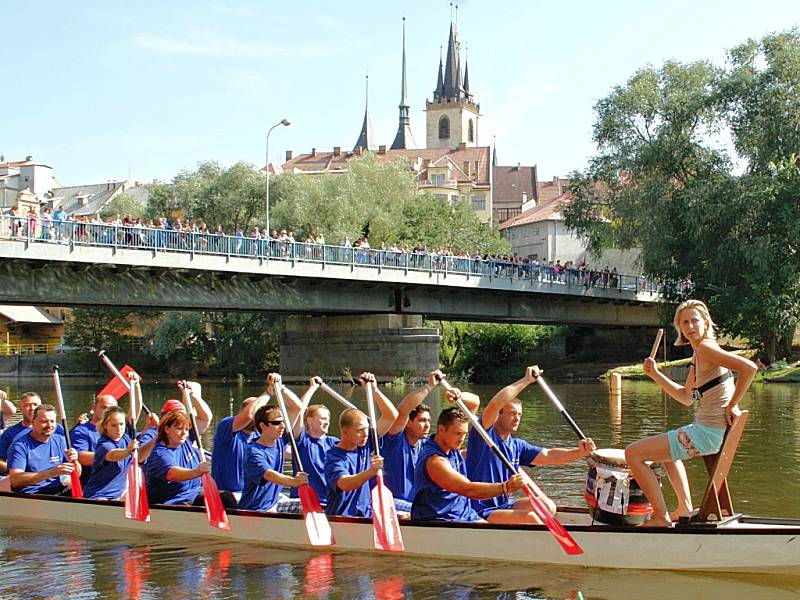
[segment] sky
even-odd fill
[[[275,129],[269,137],[269,161],[283,162],[286,149],[297,153],[355,146],[365,111],[365,74],[369,75],[369,118],[377,144],[391,145],[397,128],[401,64],[402,18],[406,17],[406,45],[411,125],[418,147],[425,143],[425,101],[433,96],[441,47],[445,50],[453,10],[448,0],[306,2],[164,0],[128,2],[36,0],[2,5],[5,82],[0,89],[0,153],[8,162],[29,156],[53,167],[62,185],[77,185],[127,179],[168,181],[183,169],[193,170],[199,161],[216,160],[226,166],[242,161],[264,166],[266,130],[286,117],[292,125]],[[456,23],[469,66],[471,92],[480,105],[479,144],[496,146],[500,164],[537,165],[540,180],[584,168],[595,150],[592,140],[593,105],[647,64],[658,66],[668,60],[724,62],[725,50],[749,39],[800,24],[800,3],[795,0],[674,0],[670,2],[545,0],[469,0],[460,2]]]

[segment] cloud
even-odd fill
[[[330,55],[339,51],[335,48],[322,46],[302,45],[297,47],[277,46],[256,42],[248,42],[212,36],[194,36],[184,39],[141,33],[130,37],[132,45],[151,51],[168,54],[174,54],[220,58],[309,58]]]

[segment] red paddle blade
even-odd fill
[[[230,530],[231,527],[221,499],[219,491],[216,483],[209,473],[204,473],[201,477],[205,505],[209,524],[214,527],[224,530]]]
[[[134,455],[134,460],[129,467],[127,474],[127,489],[125,497],[125,514],[126,518],[146,522],[150,522],[150,514],[145,482],[142,471],[138,464],[136,452]]]
[[[371,493],[373,522],[373,535],[374,547],[379,550],[400,552],[404,551],[404,545],[392,493],[384,484],[382,473],[378,473],[377,482]]]
[[[308,484],[304,484],[298,487],[298,494],[300,499],[309,540],[312,545],[334,545],[335,543],[330,525],[322,508],[315,490]]]
[[[523,488],[529,499],[535,513],[542,522],[549,530],[567,554],[572,555],[582,554],[583,550],[562,525],[550,512],[546,505],[539,499],[531,485],[526,484]]]
[[[113,376],[100,392],[98,392],[97,397],[104,395],[111,395],[117,400],[118,400],[128,393],[128,389],[125,385],[125,383],[119,380],[116,376]],[[130,366],[126,364],[119,370],[123,377],[127,380],[131,372],[135,372]]]
[[[80,476],[77,471],[77,462],[73,462],[74,468],[70,475],[71,490],[71,494],[73,498],[83,498],[83,492],[82,485],[80,480]]]

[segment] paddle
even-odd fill
[[[214,527],[225,530],[230,530],[231,528],[227,515],[225,511],[217,485],[210,473],[206,472],[201,475],[201,481],[203,490],[204,502],[209,524]],[[201,436],[197,425],[192,405],[188,383],[184,381],[179,387],[181,390],[184,404],[191,421],[192,430],[198,445],[200,460],[203,460],[205,455],[202,444]]]
[[[583,550],[554,516],[550,512],[545,504],[540,499],[544,494],[522,468],[516,469],[494,442],[485,430],[478,419],[464,404],[460,397],[455,397],[456,403],[469,419],[473,426],[489,447],[511,473],[519,473],[524,477],[525,481],[523,488],[529,499],[534,512],[555,538],[568,555],[582,554]],[[453,390],[446,380],[441,379],[441,385],[447,390]]]
[[[138,459],[138,449],[133,449],[132,460],[127,473],[127,489],[125,497],[125,518],[147,522],[151,521],[145,481]],[[132,427],[132,439],[136,439],[136,421],[142,401],[141,388],[138,379],[134,379],[135,375],[130,372],[131,382],[130,396]]]
[[[107,355],[106,355],[104,350],[99,351],[99,357],[123,386],[127,392],[130,392],[131,388],[130,384],[125,375],[121,372],[116,367]],[[144,403],[140,396],[141,407],[147,415],[152,414],[150,410]],[[109,387],[108,383],[107,386],[101,390],[101,394]],[[119,400],[120,396],[115,395],[115,399]],[[134,370],[128,367],[129,372]],[[123,368],[124,371],[127,364]]]
[[[650,352],[649,357],[654,360],[656,355],[664,333],[664,328],[659,328],[657,332],[655,340]]]
[[[378,469],[376,476],[376,483],[371,492],[371,500],[373,523],[373,544],[376,549],[396,552],[405,551],[398,519],[396,512],[393,495],[384,482],[382,469]],[[373,454],[380,457],[379,444],[372,386],[372,381],[365,381],[367,400],[371,431],[373,439]]]
[[[320,386],[323,390],[347,408],[352,409],[356,409],[355,405],[354,405],[333,389],[326,383],[322,382]]]
[[[60,382],[59,369],[58,365],[53,365],[53,376],[55,391],[59,412],[66,441],[67,449],[72,448],[69,431],[69,425],[67,421]],[[73,498],[83,498],[83,491],[78,468],[78,461],[72,461],[73,466],[73,470],[70,474],[71,490],[71,494]]]
[[[548,398],[553,404],[567,422],[578,437],[579,440],[587,439],[582,431],[572,418],[544,380],[540,374],[536,380]]]
[[[316,492],[307,482],[297,487],[298,494],[300,499],[307,532],[310,543],[318,546],[335,544],[330,526]],[[296,442],[292,430],[289,426],[288,413],[283,395],[281,383],[276,383],[274,387],[278,403],[287,425],[286,434],[290,441],[292,456],[297,472],[303,472],[303,468]]]

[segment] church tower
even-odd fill
[[[406,67],[405,36],[405,16],[403,19],[402,67],[401,80],[401,97],[399,107],[399,118],[398,129],[394,140],[390,149],[405,149],[414,148],[415,144],[413,138],[410,127],[409,106],[407,102]]]
[[[446,59],[443,67],[441,55],[436,87],[432,101],[426,101],[426,147],[431,148],[439,148],[456,147],[463,143],[468,147],[478,146],[478,124],[480,105],[475,103],[469,89],[468,66],[465,62],[463,78],[460,60],[460,45],[455,24],[451,22]]]

